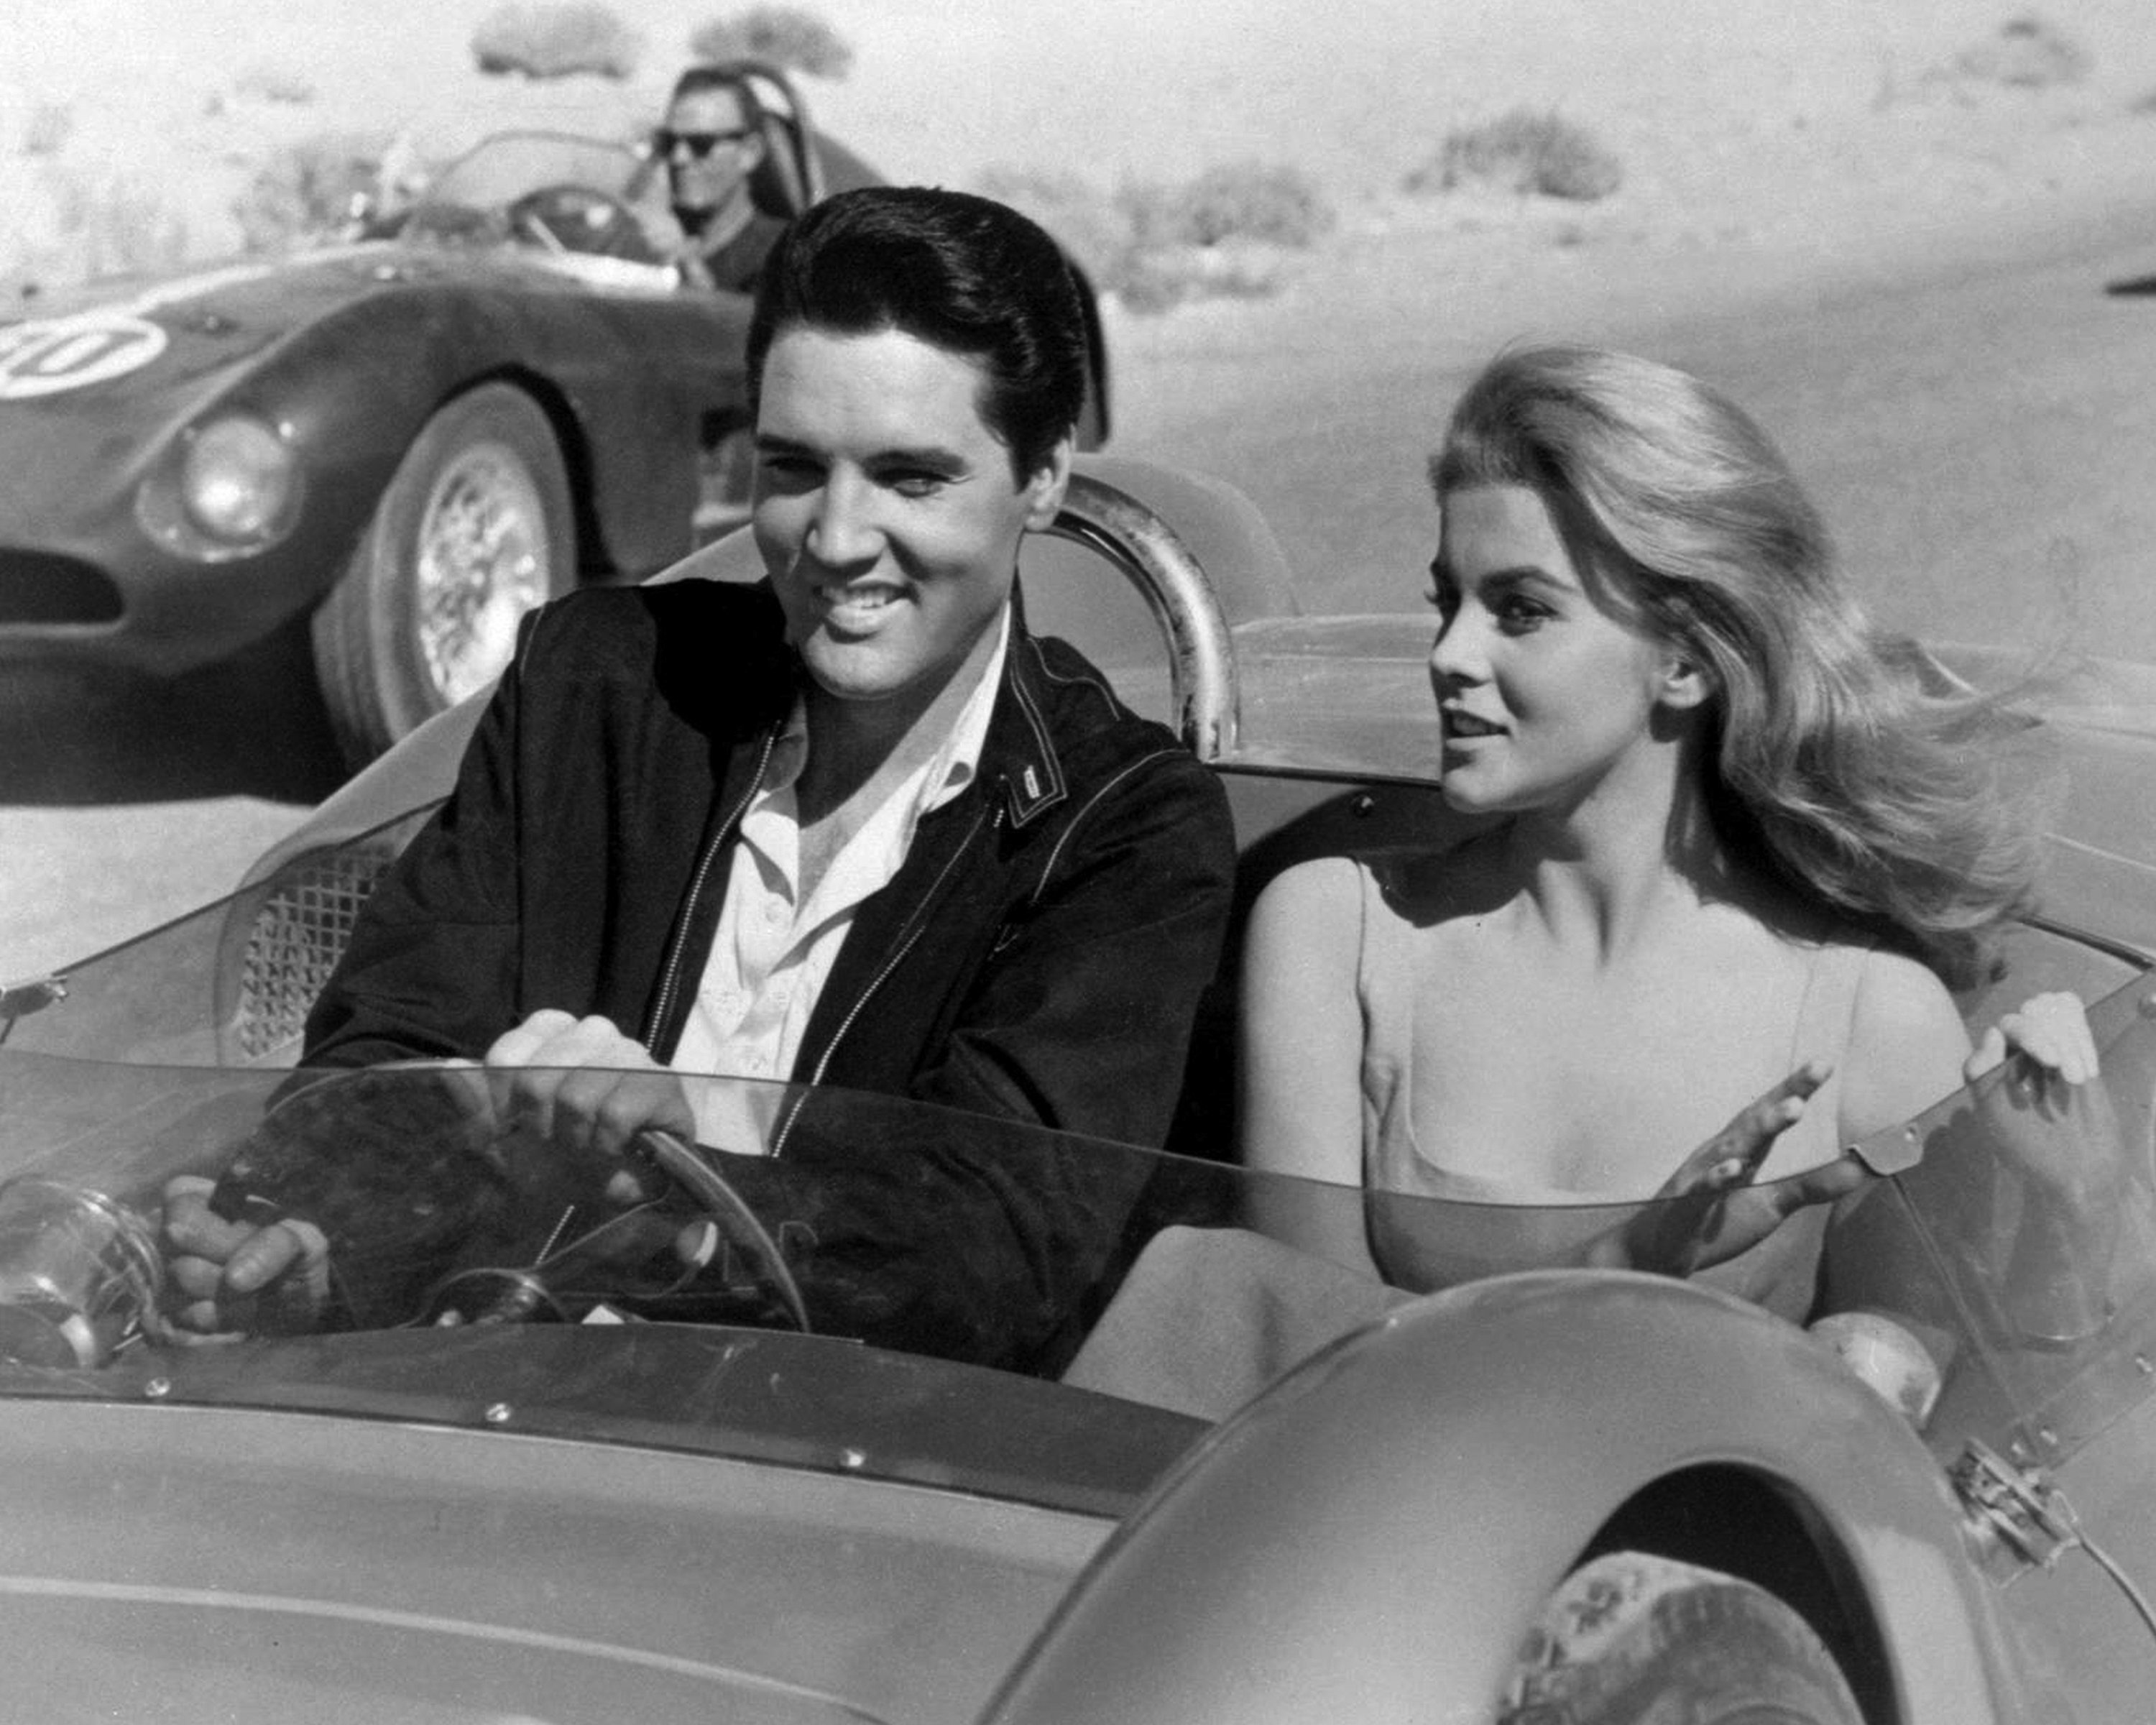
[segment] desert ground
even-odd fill
[[[1317,247],[1269,260],[1269,295],[1190,302],[1159,315],[1111,307],[1120,449],[1226,473],[1267,507],[1314,603],[1395,609],[1414,603],[1416,444],[1441,424],[1447,388],[1497,344],[1528,335],[1635,333],[1679,362],[1731,369],[1730,383],[1824,475],[1851,546],[1889,572],[1883,606],[1936,619],[1943,577],[1915,556],[1938,526],[1897,500],[1891,457],[1851,432],[1851,418],[1907,411],[1887,379],[1835,380],[1844,400],[1807,426],[1834,366],[1881,369],[1832,352],[1836,317],[1882,346],[1900,339],[1875,306],[1958,308],[1977,339],[2020,311],[1969,298],[2037,259],[2111,266],[2139,244],[2156,273],[2156,18],[2143,0],[2082,0],[2033,14],[1994,0],[1353,0],[1341,8],[1290,8],[1281,0],[1198,0],[1168,9],[1109,0],[1021,7],[986,0],[834,0],[815,8],[855,50],[845,79],[806,82],[817,118],[896,177],[966,186],[998,169],[1072,170],[1103,190],[1241,161],[1293,165],[1322,188],[1339,220]],[[646,45],[634,78],[527,82],[480,75],[468,46],[491,0],[7,0],[0,7],[0,295],[64,280],[128,246],[174,263],[226,253],[244,238],[234,207],[264,164],[311,135],[393,132],[414,157],[437,158],[500,126],[539,124],[625,135],[651,121],[695,26],[729,9],[710,0],[617,0]],[[52,691],[18,679],[0,691],[0,980],[58,964],[216,894],[326,785],[304,738],[264,768],[257,740],[277,715],[234,707],[231,688],[151,696]],[[2030,487],[2044,515],[2083,517],[2111,583],[2087,632],[2119,639],[2149,522],[2148,442],[2133,437],[2136,370],[2122,365],[2115,403],[2032,374],[2028,389],[2065,393],[2046,440],[1961,463],[1949,439],[1933,464],[1973,468],[1938,512],[1966,515],[1974,494]],[[1585,127],[1624,167],[1619,189],[1593,203],[1472,190],[1411,196],[1403,184],[1452,131],[1525,106]],[[1993,589],[1962,587],[1956,633],[2011,633]],[[2010,51],[2031,41],[2074,50],[2028,73]],[[2011,368],[2013,351],[1981,351],[1971,363]],[[1809,334],[1784,341],[1773,331],[1801,314]]]

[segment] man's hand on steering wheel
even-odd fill
[[[211,1207],[216,1182],[197,1176],[178,1176],[164,1189],[163,1225],[168,1283],[177,1296],[168,1301],[166,1315],[175,1340],[231,1339],[260,1332],[302,1332],[314,1327],[330,1296],[327,1240],[318,1227],[300,1219],[287,1218],[268,1223],[227,1219]]]
[[[680,1079],[608,1019],[547,1009],[535,1013],[490,1045],[483,1062],[497,1120],[503,1127],[521,1128],[570,1153],[621,1162],[629,1155],[633,1141],[645,1131],[660,1131],[694,1142],[696,1119]],[[648,1194],[627,1163],[609,1186],[608,1197],[632,1203]]]

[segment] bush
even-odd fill
[[[1615,193],[1622,181],[1621,164],[1586,131],[1555,114],[1517,109],[1486,124],[1448,134],[1435,157],[1405,177],[1404,189],[1415,195],[1445,191],[1471,184],[1580,202],[1594,202]]]
[[[69,254],[59,279],[73,280],[172,270],[183,261],[188,250],[187,223],[153,191],[123,177],[85,182],[69,177],[55,183],[59,197],[58,223]]]
[[[475,32],[470,45],[480,70],[490,75],[518,74],[537,80],[590,73],[619,80],[632,76],[641,50],[640,39],[606,6],[583,0],[562,0],[562,3],[508,4],[489,15]]]
[[[1306,249],[1334,227],[1335,214],[1314,183],[1297,168],[1249,162],[1213,167],[1183,186],[1127,185],[1120,198],[1129,214],[1137,245],[1145,250],[1180,246],[1210,249],[1235,240],[1295,249]]]
[[[993,168],[977,182],[978,190],[1026,213],[1055,237],[1101,293],[1112,293],[1131,311],[1158,311],[1192,299],[1263,296],[1278,290],[1283,277],[1283,253],[1307,248],[1334,225],[1334,214],[1316,187],[1296,170],[1242,164],[1212,169],[1184,184],[1132,182],[1108,196],[1072,172]]]
[[[1185,247],[1133,252],[1121,275],[1111,285],[1122,304],[1135,312],[1160,312],[1194,299],[1263,299],[1280,291],[1283,277],[1279,253],[1232,243],[1216,248]]]
[[[315,101],[317,93],[315,85],[303,74],[291,68],[261,64],[242,73],[234,84],[233,94],[241,100],[266,105],[304,105]]]
[[[2033,12],[2019,14],[2005,22],[1995,37],[1956,56],[1952,70],[1962,79],[2018,88],[2039,89],[2081,83],[2087,75],[2092,64],[2090,56],[2074,39]]]
[[[74,120],[72,109],[64,104],[47,100],[38,102],[25,121],[21,136],[21,153],[33,157],[57,156],[74,132]]]
[[[388,140],[377,135],[321,133],[295,140],[266,161],[232,208],[248,252],[273,251],[336,235],[351,218],[357,198],[376,189]]]
[[[705,64],[746,58],[762,59],[817,77],[834,81],[845,78],[852,64],[853,49],[824,18],[804,8],[780,4],[756,5],[743,12],[711,19],[691,33],[688,45],[692,58]]]

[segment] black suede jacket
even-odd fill
[[[418,1056],[479,1056],[500,1033],[543,1007],[610,1017],[664,1060],[675,1045],[711,947],[742,814],[795,696],[798,672],[776,602],[765,588],[686,582],[578,593],[536,612],[465,756],[454,794],[378,887],[309,1021],[307,1065],[357,1065]],[[1159,1145],[1173,1116],[1198,1000],[1219,963],[1234,880],[1233,831],[1219,785],[1163,728],[1130,714],[1081,655],[1015,625],[978,775],[960,795],[923,819],[896,878],[861,906],[817,1003],[793,1075],[798,1081],[908,1096],[1132,1144]],[[814,1108],[803,1111],[781,1159],[727,1157],[724,1167],[771,1225],[818,1244],[799,1271],[819,1327],[962,1357],[1026,1363],[1069,1317],[1074,1290],[1093,1281],[1121,1224],[1132,1163],[1083,1194],[983,1175],[976,1157],[939,1170],[934,1149],[831,1144],[814,1132]],[[1009,1285],[985,1256],[1034,1290],[1018,1310],[968,1311],[962,1288]]]

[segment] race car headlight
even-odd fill
[[[180,498],[188,517],[205,535],[234,544],[256,543],[276,533],[286,521],[296,494],[299,467],[295,452],[273,427],[250,417],[233,416],[213,421],[188,435],[180,475]]]

